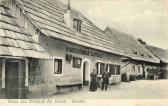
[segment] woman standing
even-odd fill
[[[90,91],[96,91],[97,89],[97,75],[95,69],[93,69],[93,73],[90,74],[91,80],[90,87]]]

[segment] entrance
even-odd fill
[[[21,62],[19,61],[7,61],[6,64],[6,83],[5,87],[6,85],[5,94],[7,99],[18,99],[25,98],[24,95],[25,97],[24,90],[24,83],[25,79],[24,81],[25,76],[24,75],[23,68],[21,66]]]
[[[84,62],[83,65],[83,86],[88,86],[89,84],[89,63],[88,62]]]
[[[146,77],[145,72],[145,67],[143,65],[143,78],[145,78]]]

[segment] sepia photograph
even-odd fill
[[[157,99],[168,100],[168,16],[168,0],[0,0],[0,100],[8,100],[8,103],[18,103],[19,100],[24,103],[68,103],[69,99],[73,103],[85,103],[89,100],[94,100],[98,101],[105,100],[111,101],[116,100],[148,100]],[[168,102],[164,102],[164,106],[168,106]],[[137,104],[133,106],[142,106]]]

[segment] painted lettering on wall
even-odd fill
[[[90,50],[87,50],[79,48],[69,47],[67,45],[66,50],[67,52],[76,53],[89,56],[97,57],[102,58],[102,54],[94,52]]]

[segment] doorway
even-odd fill
[[[25,94],[24,89],[25,91],[24,82],[25,81],[24,70],[22,69],[21,62],[19,61],[7,61],[6,64],[6,68],[5,66],[6,72],[6,80],[5,87],[6,85],[5,94],[7,99],[18,99],[25,98]]]
[[[145,66],[143,66],[143,73],[142,77],[145,78],[146,78],[145,70]]]
[[[83,65],[83,86],[88,86],[89,84],[89,63],[88,62],[84,62]]]

